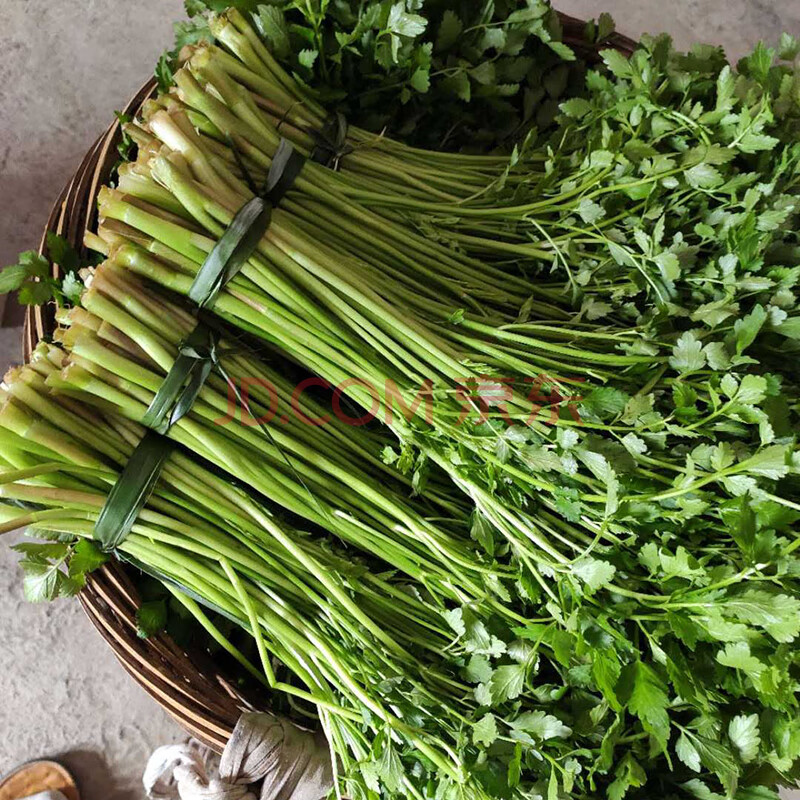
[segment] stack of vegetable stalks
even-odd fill
[[[408,395],[427,380],[445,397],[435,405],[433,430],[419,430],[395,417],[393,426],[400,438],[451,475],[473,500],[481,513],[512,547],[514,554],[552,600],[556,596],[542,576],[542,569],[575,576],[591,575],[590,587],[595,589],[613,578],[614,565],[585,556],[599,543],[621,541],[628,535],[625,525],[612,519],[625,497],[607,455],[619,453],[638,482],[639,498],[658,500],[665,491],[672,497],[671,478],[653,472],[649,456],[628,453],[639,446],[637,441],[618,442],[638,427],[619,425],[610,443],[578,448],[580,422],[596,435],[608,428],[603,417],[619,405],[621,395],[609,391],[614,369],[624,369],[627,381],[664,366],[668,356],[635,351],[642,338],[636,328],[612,331],[585,325],[564,335],[557,326],[541,325],[543,337],[525,331],[517,332],[464,318],[450,337],[469,350],[455,350],[444,323],[433,323],[402,300],[408,281],[422,279],[387,247],[378,260],[374,252],[380,245],[373,233],[355,238],[326,234],[321,221],[330,214],[331,230],[348,231],[348,217],[375,231],[389,227],[350,198],[345,204],[329,188],[349,178],[308,164],[287,202],[278,209],[257,254],[218,301],[214,311],[243,329],[259,334],[317,374],[338,385],[353,375],[366,380],[372,388],[353,382],[346,391],[367,409],[374,403],[385,416],[387,381],[393,381]],[[236,211],[251,195],[230,164],[236,164],[232,151],[226,160],[203,149],[204,142],[180,117],[158,109],[146,123],[173,150],[145,148],[139,168],[151,172],[134,186],[102,192],[100,237],[108,241],[114,261],[185,294],[198,267]],[[474,405],[487,402],[505,406],[496,396],[496,383],[508,377],[520,384],[555,367],[561,372],[551,377],[560,398],[571,396],[570,386],[580,386],[588,413],[583,421],[573,418],[563,402],[552,410],[560,425],[549,427],[536,419],[525,428],[506,424],[467,428],[458,424],[464,409],[455,396],[466,376],[478,384]],[[193,75],[204,77],[204,57],[190,74],[192,60],[176,78],[179,87],[193,81],[194,91],[181,97],[223,120],[212,108],[219,86],[202,101]],[[527,422],[531,405],[519,391],[510,390],[507,407],[492,416]],[[238,120],[267,151],[279,141],[269,123],[256,117],[251,124]],[[305,192],[315,197],[314,226],[294,211],[303,204]],[[376,271],[362,269],[367,243],[382,267]],[[443,261],[448,255],[424,240],[419,246]],[[747,460],[732,466],[731,473],[746,474],[752,466]],[[330,191],[324,195],[311,183],[321,174]],[[170,193],[160,214],[152,207],[167,188]],[[661,386],[657,380],[642,380],[645,395]],[[554,482],[547,473],[567,472],[567,480]],[[458,310],[444,302],[440,320]],[[453,462],[453,447],[463,452],[464,464]],[[150,198],[147,208],[137,205],[136,194]],[[408,231],[390,235],[414,243]],[[629,595],[650,606],[649,596]],[[487,365],[477,373],[470,362]],[[260,122],[265,132],[261,137],[254,123]],[[177,222],[190,213],[192,222]],[[537,504],[535,518],[527,509]],[[162,257],[153,260],[143,249]],[[234,102],[229,113],[241,110]]]
[[[188,600],[175,590],[202,626],[252,673],[253,669],[204,614],[192,597],[254,632],[269,686],[318,705],[332,742],[345,759],[350,780],[359,764],[369,779],[368,755],[378,750],[393,768],[383,779],[403,784],[391,749],[403,741],[457,785],[467,780],[466,767],[457,753],[458,731],[475,712],[477,703],[457,672],[470,650],[453,643],[445,612],[454,601],[474,604],[473,623],[480,626],[481,598],[469,598],[453,566],[438,590],[435,566],[413,567],[422,580],[384,578],[275,520],[260,504],[204,467],[204,459],[236,473],[252,487],[265,486],[263,465],[277,441],[260,431],[261,472],[245,448],[250,430],[246,420],[233,420],[228,426],[174,425],[191,457],[176,450],[162,473],[154,497],[118,550],[121,557],[189,593]],[[148,293],[109,262],[94,271],[82,306],[62,315],[59,345],[39,344],[30,365],[8,373],[0,423],[5,465],[0,493],[5,499],[43,508],[19,517],[6,505],[4,531],[28,524],[41,534],[90,540],[106,494],[144,430],[125,416],[137,417],[153,397],[144,386],[163,382],[156,354],[171,363],[192,326],[192,318],[168,300]],[[81,585],[58,568],[73,555],[64,544],[26,548],[28,574],[52,582],[55,593],[67,594]],[[293,510],[338,534],[337,518],[364,516],[362,509],[344,512],[341,501],[314,515],[300,504]],[[213,378],[186,419],[202,420],[204,404],[225,406],[212,392]],[[302,443],[280,440],[281,456],[302,468]],[[307,688],[277,680],[269,656],[279,659]],[[286,381],[249,355],[250,375],[266,376],[283,389]],[[220,342],[222,374],[236,376],[236,355]],[[304,474],[305,502],[316,505],[324,490]],[[537,652],[520,641],[513,656],[527,670]],[[390,712],[410,694],[424,713]],[[369,551],[380,537],[362,524],[361,547]],[[355,464],[342,461],[350,487],[360,485]],[[360,673],[349,660],[365,652],[377,651],[377,662],[362,657]],[[356,711],[372,720],[366,732],[353,727]],[[242,451],[226,449],[225,435],[242,441]],[[555,735],[563,735],[569,728],[549,717]],[[321,408],[306,402],[304,415],[320,414]],[[503,645],[483,627],[492,650]],[[45,556],[51,561],[40,565],[47,577],[38,575],[37,560]],[[248,410],[263,411],[255,395]],[[384,545],[384,557],[392,562],[392,547]],[[404,563],[415,564],[412,548]],[[362,455],[355,445],[350,458]],[[524,620],[507,611],[510,620]]]
[[[430,378],[436,400],[431,428],[395,417],[392,426],[404,445],[419,451],[418,461],[436,463],[471,498],[479,512],[477,533],[491,558],[497,548],[510,546],[508,566],[519,570],[519,585],[502,579],[492,587],[499,597],[514,590],[550,617],[551,626],[520,628],[554,654],[585,646],[587,630],[603,631],[609,646],[591,654],[591,680],[613,710],[630,691],[629,707],[658,746],[666,748],[670,725],[667,684],[650,662],[632,658],[630,625],[661,653],[660,637],[669,636],[672,691],[690,706],[702,711],[706,697],[682,679],[698,639],[705,639],[715,676],[733,668],[725,632],[707,616],[710,599],[722,624],[744,625],[768,649],[770,640],[791,641],[798,633],[796,597],[747,586],[755,574],[747,553],[734,544],[705,553],[694,544],[714,529],[724,538],[748,507],[730,487],[756,485],[769,505],[793,506],[775,483],[794,469],[789,460],[792,444],[756,439],[756,449],[696,451],[687,470],[685,448],[668,449],[669,418],[655,401],[673,404],[672,348],[685,349],[692,343],[676,333],[666,336],[667,353],[652,349],[638,326],[564,325],[566,303],[555,304],[552,287],[540,291],[522,278],[509,277],[498,294],[496,273],[368,210],[361,202],[375,198],[342,188],[362,180],[348,172],[346,158],[341,173],[330,173],[310,162],[275,216],[256,254],[218,300],[214,312],[243,330],[255,333],[335,385],[355,375],[368,381],[377,393],[379,413],[385,413],[387,379],[409,394]],[[201,47],[176,76],[178,104],[150,108],[141,124],[153,138],[132,170],[138,182],[102,194],[100,235],[114,261],[180,293],[186,293],[201,262],[250,193],[228,140],[264,171],[277,147],[280,134],[241,84],[215,64],[214,53]],[[560,391],[548,410],[553,425],[530,419],[530,405],[518,391],[497,400],[497,383],[508,376],[518,382],[557,370],[548,380]],[[725,381],[726,411],[767,401],[778,389],[760,374]],[[470,376],[478,386],[467,402],[482,412],[479,426],[458,425],[464,406],[455,400],[461,383]],[[205,117],[223,134],[217,140],[193,129],[180,103]],[[437,265],[442,279],[435,299],[415,290]],[[540,320],[507,327],[529,291],[535,298],[524,311]],[[580,385],[582,419],[575,419],[563,399]],[[373,404],[372,394],[356,383],[347,392],[366,409]],[[771,701],[771,690],[754,685],[751,709]],[[695,630],[689,638],[672,633],[677,616]],[[487,708],[510,697],[481,693]],[[652,690],[652,709],[636,693]],[[619,390],[615,372],[636,392]],[[720,515],[720,494],[734,495]],[[790,554],[782,544],[773,555],[777,561]],[[739,441],[751,439],[746,421]]]
[[[485,576],[500,580],[491,567],[482,565],[470,542],[463,505],[430,487],[431,505],[400,499],[410,491],[385,464],[377,467],[360,443],[367,435],[346,442],[347,425],[337,420],[327,425],[310,425],[306,420],[324,417],[319,407],[281,416],[279,425],[255,425],[255,419],[268,419],[273,391],[288,407],[292,396],[287,381],[253,356],[226,355],[227,345],[220,345],[219,374],[211,377],[189,413],[171,428],[168,435],[287,510],[325,528],[348,543],[389,563],[392,567],[428,583],[441,597],[458,602],[486,599]],[[147,294],[142,285],[109,261],[96,270],[82,299],[82,306],[64,317],[69,326],[60,338],[70,352],[69,362],[59,374],[48,377],[48,384],[60,392],[78,393],[83,400],[96,397],[101,406],[107,403],[132,420],[140,421],[175,360],[180,342],[188,337],[195,323],[192,317],[173,304]],[[231,390],[241,389],[245,382],[252,384],[247,399],[251,414],[236,408],[239,419],[225,419],[231,407]],[[455,515],[448,530],[448,519],[435,523],[425,518],[433,513]],[[510,612],[510,619],[525,619]]]
[[[229,383],[255,373],[290,391],[285,379],[250,356],[228,354],[189,414],[170,431],[196,472],[205,458],[238,480],[247,499],[243,543],[276,537],[260,509],[266,501],[312,523],[369,556],[371,600],[359,606],[352,586],[328,585],[307,560],[291,568],[358,630],[357,648],[368,639],[386,645],[379,686],[325,684],[340,707],[361,711],[368,735],[343,727],[331,736],[352,795],[595,797],[775,797],[766,787],[793,778],[800,751],[796,713],[796,658],[791,647],[800,633],[796,523],[796,382],[776,355],[776,337],[791,337],[795,272],[782,265],[795,252],[792,75],[773,71],[759,51],[737,80],[713,53],[682,61],[657,39],[627,61],[605,55],[613,75],[590,75],[588,97],[568,101],[555,143],[525,147],[509,159],[429,154],[349,129],[353,153],[335,147],[339,172],[308,161],[253,255],[216,299],[213,314],[335,385],[386,421],[399,442],[397,451],[372,435],[277,426],[213,425],[226,408]],[[62,491],[105,487],[142,431],[138,424],[194,320],[151,286],[186,295],[205,257],[264,178],[283,134],[311,154],[324,113],[279,67],[240,13],[231,12],[210,22],[219,44],[187,51],[173,91],[150,104],[128,131],[139,145],[138,159],[121,170],[119,186],[101,191],[99,229],[86,240],[107,257],[57,341],[31,368],[10,376],[1,419],[20,470],[55,460],[96,470],[10,474],[10,492],[40,491],[31,501],[44,507],[53,486],[54,517],[67,505]],[[216,583],[197,578],[200,555],[156,571],[186,586],[214,607],[229,611],[286,665],[277,631],[249,609],[258,593],[237,588],[254,574],[215,567]],[[91,459],[53,430],[51,418],[89,406],[125,444]],[[320,673],[300,675],[311,697],[331,665],[321,666],[330,629],[306,615],[302,626]],[[205,520],[215,538],[229,523],[185,488],[163,498]],[[432,404],[430,423],[391,411],[395,386],[407,402],[427,383]],[[406,471],[420,499],[406,499],[407,484],[377,463],[375,448]],[[436,658],[419,626],[444,639],[443,619],[456,640]],[[394,619],[386,602],[397,585],[415,597]],[[400,629],[425,671],[385,641]],[[253,387],[253,410],[264,413],[271,399]],[[325,694],[320,711],[329,728],[333,714]],[[404,575],[384,579],[379,559]],[[277,538],[294,560],[293,536]],[[673,85],[679,67],[693,78]]]
[[[509,172],[508,158],[502,154],[463,157],[456,153],[426,150],[407,146],[390,138],[330,119],[311,91],[286,73],[242,13],[231,8],[224,14],[209,18],[209,30],[220,46],[202,44],[199,48],[187,47],[180,54],[183,61],[200,56],[203,74],[211,79],[225,105],[241,104],[248,119],[266,118],[274,129],[306,153],[316,150],[317,156],[337,166],[346,159],[348,172],[359,175],[359,184],[348,187],[353,196],[378,203],[385,197],[391,205],[398,192],[419,202],[460,202],[478,200],[498,178],[512,187],[527,184],[539,175],[532,170]],[[260,161],[258,146],[222,106],[197,95],[198,85],[184,71],[176,79],[180,92],[198,98],[204,109],[189,101],[193,121],[203,130],[218,138],[221,132],[229,133],[257,165]],[[544,161],[542,155],[535,152],[527,166]]]
[[[602,373],[599,366],[651,365],[650,357],[604,352],[616,344],[616,339],[586,332],[584,349],[499,332],[497,344],[483,342],[479,335],[494,328],[475,322],[476,336],[454,334],[470,352],[457,352],[438,329],[401,302],[410,282],[425,280],[425,274],[412,274],[393,244],[385,249],[380,270],[363,269],[364,248],[379,249],[375,233],[387,224],[351,201],[344,202],[329,193],[321,194],[311,221],[294,216],[293,192],[275,215],[258,253],[228,287],[214,308],[224,319],[265,338],[336,386],[353,377],[346,391],[368,409],[374,404],[380,416],[387,417],[387,380],[411,396],[429,380],[447,396],[432,411],[446,439],[442,443],[425,434],[413,438],[408,425],[396,418],[393,427],[408,441],[421,444],[423,455],[450,473],[466,489],[481,510],[525,558],[526,538],[555,566],[568,561],[549,544],[529,515],[500,506],[483,484],[455,469],[447,453],[453,440],[482,461],[496,464],[497,433],[493,430],[467,432],[459,424],[464,406],[456,397],[470,362],[489,362],[488,372],[514,368],[514,374],[539,375],[556,363],[547,353],[559,352],[564,368]],[[182,153],[142,151],[152,177],[148,186],[137,185],[101,192],[101,238],[107,240],[115,261],[184,294],[214,241],[193,228],[198,221],[208,233],[219,236],[248,195],[245,185],[219,161],[205,157],[200,138],[159,110],[149,124]],[[370,222],[356,241],[338,241],[322,227],[323,203],[331,203],[332,230],[349,230],[358,219]],[[530,416],[530,404],[517,392],[509,415],[524,420]],[[597,533],[596,525],[587,533],[575,532],[576,542],[566,544],[578,552],[588,546]],[[552,484],[530,475],[526,468],[515,476],[533,488],[553,488]],[[498,341],[502,338],[533,341],[532,356]],[[153,205],[165,185],[173,194],[161,205],[167,215],[154,213]],[[420,239],[419,250],[446,262],[448,255]],[[179,223],[178,197],[195,219],[192,223]],[[550,537],[563,541],[559,522],[549,524],[543,521]],[[410,245],[415,239],[401,230],[394,236]],[[308,163],[309,175],[324,174],[325,170]],[[149,198],[146,208],[137,203],[136,195]],[[493,280],[483,295],[497,294]],[[528,570],[545,586],[533,564]],[[338,181],[338,175],[325,175],[327,183]],[[541,435],[547,430],[541,423],[533,423]],[[454,294],[466,295],[466,289],[454,287]],[[207,183],[199,184],[195,175],[203,175]],[[310,184],[300,177],[298,189]],[[144,249],[162,258],[149,258]],[[500,464],[501,471],[515,468]]]
[[[197,459],[177,450],[169,458],[151,500],[118,550],[121,557],[181,589],[173,592],[214,639],[269,688],[318,708],[333,746],[348,766],[365,759],[382,730],[389,749],[395,740],[416,748],[445,772],[461,780],[461,768],[437,735],[450,724],[460,724],[466,688],[435,657],[452,639],[435,601],[420,584],[412,594],[403,580],[377,574],[333,546],[287,527],[248,495],[208,470]],[[3,499],[41,507],[23,516],[11,505],[2,506],[3,532],[24,525],[47,536],[89,541],[107,494],[144,430],[109,411],[100,412],[61,396],[56,401],[44,386],[66,358],[63,349],[40,344],[31,363],[7,376],[8,394],[2,410],[3,469],[0,495]],[[80,588],[79,576],[62,572],[59,567],[73,557],[75,548],[56,541],[47,546],[23,545],[29,584],[44,594],[68,594]],[[193,597],[251,631],[258,645],[263,674],[245,659],[211,622]],[[401,720],[392,709],[392,692],[400,688],[417,696],[421,707],[414,720]],[[373,717],[365,726],[365,708]]]

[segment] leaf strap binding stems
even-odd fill
[[[166,458],[174,446],[163,435],[190,410],[214,366],[218,364],[218,350],[219,334],[201,321],[179,348],[179,354],[141,421],[149,430],[134,451],[128,463],[109,494],[95,526],[94,536],[106,551],[114,550],[127,536],[155,486]]]
[[[150,429],[140,442],[108,496],[95,525],[94,535],[105,551],[113,551],[126,538],[155,486],[164,463],[172,448],[172,443],[162,435],[189,411],[214,365],[219,363],[216,351],[218,339],[211,329],[200,323],[179,349],[179,355],[144,415],[143,422]],[[254,251],[269,226],[272,210],[290,189],[306,161],[287,140],[282,139],[273,159],[262,194],[249,201],[238,211],[228,228],[204,261],[189,292],[189,297],[201,308],[212,303],[225,285],[241,268]]]
[[[277,206],[291,188],[303,167],[306,158],[296,151],[289,141],[282,138],[269,170],[263,195],[270,202],[273,207]]]
[[[290,189],[305,163],[305,158],[295,150],[287,140],[282,139],[271,164],[265,187],[261,194],[251,199],[237,212],[232,221],[202,264],[188,293],[189,298],[201,308],[211,306],[222,289],[239,271],[253,253],[269,227],[273,209]]]
[[[311,160],[335,171],[339,168],[341,159],[354,151],[353,146],[347,143],[348,123],[343,113],[339,112],[327,120],[322,129],[311,131],[310,134],[316,144],[310,155]]]
[[[161,386],[156,394],[142,419],[142,424],[154,431],[164,434],[190,410],[217,360],[218,333],[203,323],[199,323],[179,348],[179,354]]]
[[[140,512],[149,498],[157,481],[164,464],[173,447],[171,441],[152,431],[148,431],[137,446],[123,471],[112,488],[98,517],[94,530],[94,538],[98,541],[105,552],[112,552],[128,536]]]

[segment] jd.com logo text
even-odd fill
[[[529,424],[536,421],[554,425],[564,413],[577,423],[581,422],[577,406],[583,397],[564,393],[565,380],[558,384],[544,374],[533,378],[509,379],[492,376],[479,376],[465,379],[449,391],[439,392],[434,389],[433,380],[424,380],[413,398],[408,402],[394,380],[387,378],[381,392],[373,383],[361,378],[347,378],[335,386],[323,378],[311,377],[301,381],[295,386],[289,398],[279,392],[275,385],[265,379],[244,377],[238,385],[228,384],[228,412],[215,420],[216,424],[225,425],[237,419],[248,426],[268,424],[276,418],[281,425],[291,422],[290,414],[305,425],[318,426],[330,423],[334,418],[346,425],[359,427],[377,418],[391,426],[398,412],[408,421],[419,416],[428,424],[433,424],[437,404],[454,425],[473,424],[478,425],[498,416],[510,424],[522,422]],[[303,394],[312,389],[321,389],[331,392],[330,412],[310,416],[308,405],[303,403]],[[346,398],[357,398],[360,408],[356,409]],[[569,384],[580,384],[583,379],[570,379]],[[258,404],[258,417],[253,411],[253,402]],[[369,405],[369,411],[358,413]]]

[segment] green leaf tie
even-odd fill
[[[94,538],[100,543],[103,550],[107,552],[113,551],[129,534],[141,510],[149,499],[164,464],[173,447],[170,441],[161,435],[152,431],[148,431],[137,446],[123,471],[112,488],[101,511],[94,528]]]
[[[217,360],[218,333],[200,322],[179,349],[179,354],[167,376],[156,394],[142,419],[142,424],[154,431],[164,434],[190,410]]]
[[[213,367],[220,368],[217,351],[218,335],[206,325],[200,322],[179,349],[179,355],[147,410],[142,421],[149,430],[141,440],[108,496],[95,525],[94,536],[105,551],[113,551],[129,534],[139,514],[151,494],[173,444],[163,435],[190,410]],[[263,191],[242,207],[199,269],[189,293],[189,298],[201,308],[212,304],[227,282],[233,278],[252,254],[269,226],[272,210],[292,187],[305,162],[305,158],[295,150],[287,140],[282,139],[273,159]]]
[[[353,146],[347,143],[348,124],[344,115],[340,112],[329,118],[321,130],[316,130],[309,132],[315,144],[310,156],[311,160],[333,170],[338,170],[342,158],[354,151]]]
[[[203,262],[188,293],[188,297],[201,308],[211,306],[222,289],[240,270],[253,253],[269,227],[272,211],[290,189],[305,163],[305,158],[295,150],[288,140],[282,139],[271,164],[263,192],[246,203],[236,214],[231,223]]]
[[[201,321],[180,346],[178,356],[142,419],[142,423],[150,429],[141,440],[108,496],[95,526],[94,535],[105,551],[112,551],[126,538],[155,486],[164,463],[174,444],[163,435],[190,410],[213,367],[218,364],[218,348],[219,334]]]

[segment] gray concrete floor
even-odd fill
[[[170,22],[182,15],[180,0],[86,0],[78,4],[65,0],[0,0],[0,264],[8,263],[21,250],[35,247],[52,202],[90,145],[112,119],[112,113],[144,82],[159,52],[170,42]],[[85,800],[135,800],[142,796],[139,779],[146,757],[155,746],[181,738],[178,728],[126,675],[84,617],[76,601],[63,601],[44,607],[27,605],[22,599],[15,555],[6,547],[0,550],[0,774],[23,760],[41,756],[60,756],[82,780]],[[631,36],[668,29],[682,48],[699,39],[723,44],[731,57],[738,58],[761,38],[774,42],[782,29],[800,35],[800,0],[675,0],[665,3],[648,0],[560,0],[560,9],[586,19],[608,9],[617,20],[620,29]],[[19,331],[0,329],[0,370],[19,359]]]

